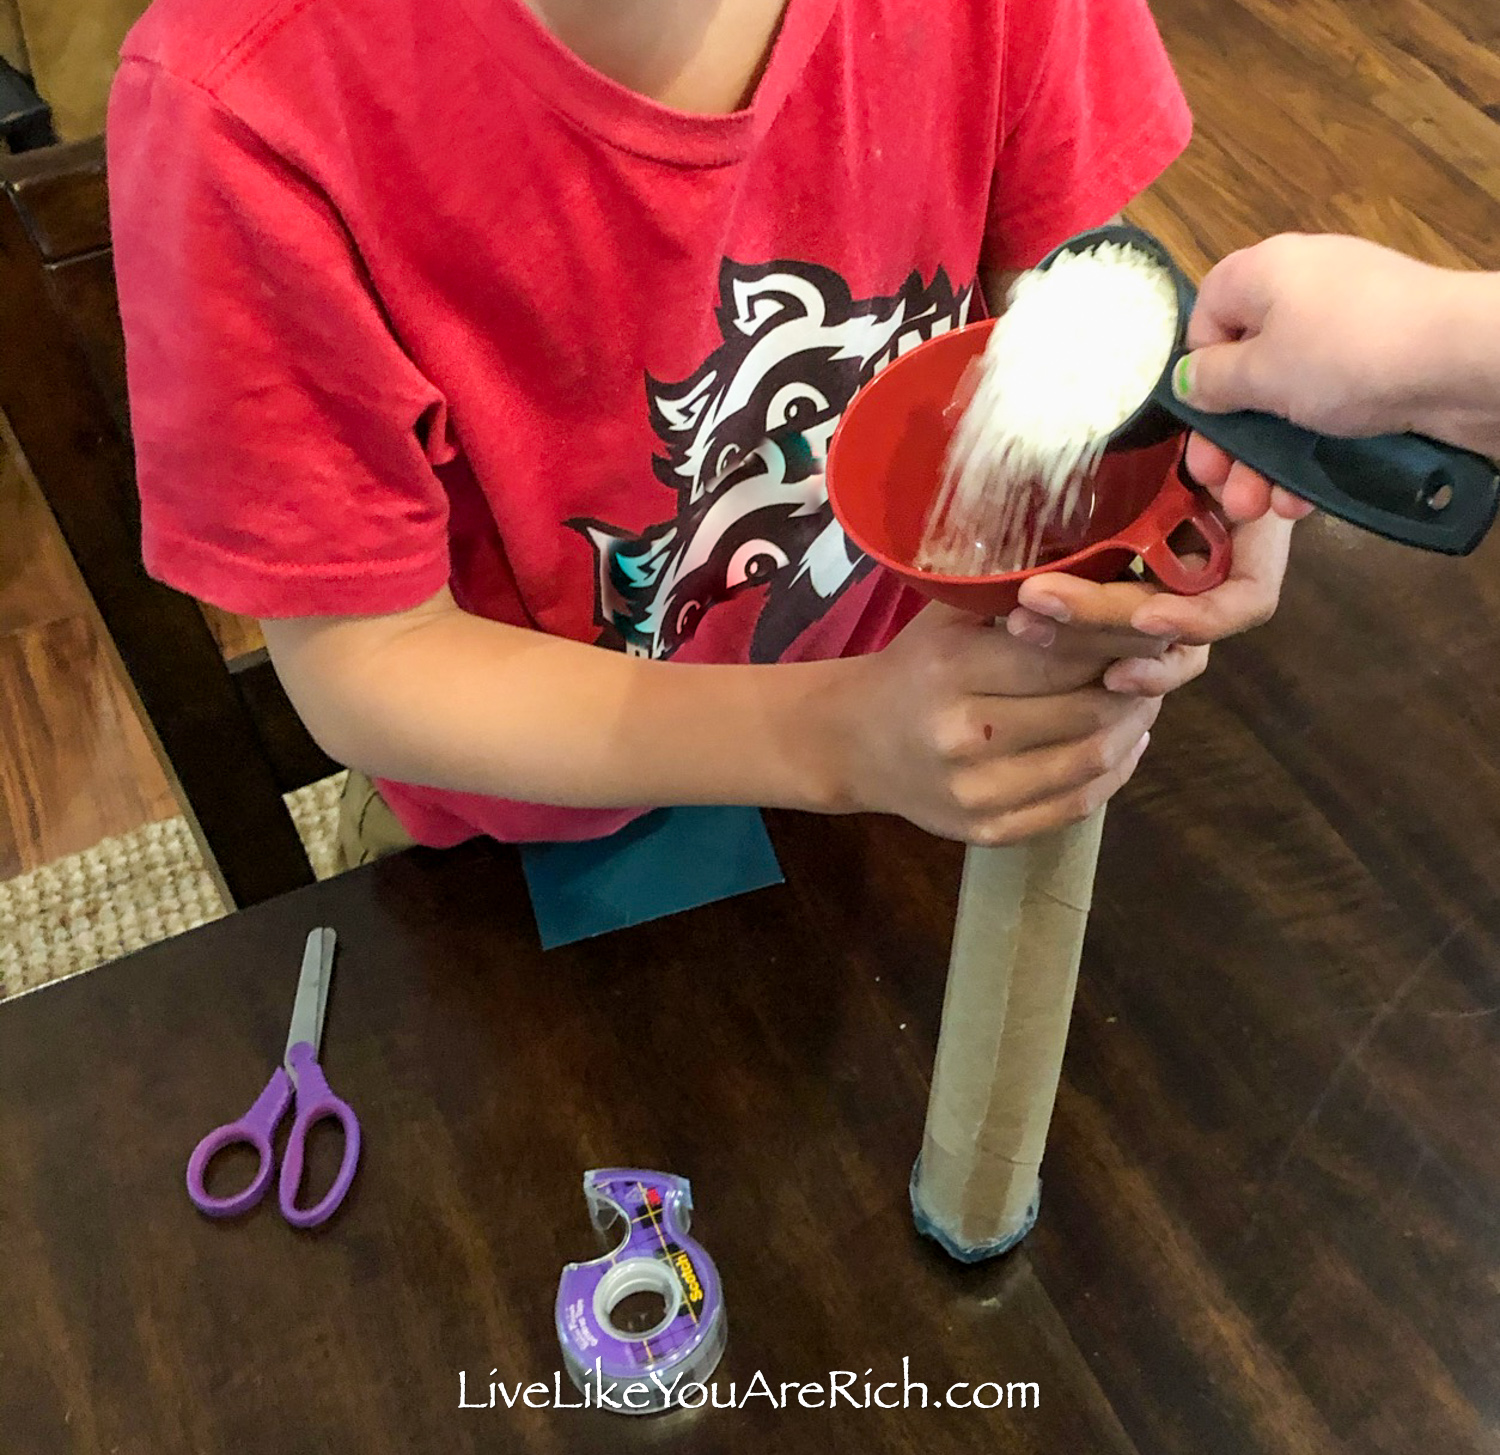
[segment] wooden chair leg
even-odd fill
[[[315,881],[312,870],[252,717],[198,608],[190,599],[149,579],[140,563],[138,503],[134,493],[129,444],[109,427],[109,411],[77,346],[53,325],[46,278],[34,262],[30,237],[12,196],[0,197],[0,338],[27,338],[25,358],[0,356],[0,406],[37,479],[50,481],[46,501],[108,627],[108,636],[183,791],[234,905],[244,906]]]

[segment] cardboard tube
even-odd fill
[[[1079,824],[1005,849],[970,848],[966,854],[923,1146],[912,1178],[911,1197],[917,1227],[962,1261],[976,1261],[1005,1252],[1028,1233],[1037,1215],[1042,1159],[1065,1049],[1104,816],[1103,809]]]

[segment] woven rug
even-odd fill
[[[0,884],[0,1001],[88,969],[222,916],[227,913],[185,820],[179,817],[153,823]],[[338,795],[344,778],[341,774],[290,794],[286,800],[319,879],[337,872]]]

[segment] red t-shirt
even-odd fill
[[[503,622],[670,660],[734,662],[807,659],[878,650],[914,612],[911,596],[846,544],[808,452],[766,443],[792,430],[822,448],[856,388],[902,350],[980,311],[979,270],[1027,266],[1063,237],[1105,220],[1155,177],[1187,141],[1188,111],[1142,0],[792,0],[751,106],[731,115],[687,115],[638,96],[588,68],[518,0],[158,0],[127,40],[108,121],[113,222],[148,570],[185,592],[254,618],[372,614],[411,608],[448,583],[462,608]],[[571,839],[612,832],[632,811],[576,811],[383,783],[391,807],[418,840],[443,845],[483,832],[505,840]]]

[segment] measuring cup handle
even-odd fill
[[[1175,398],[1170,380],[1186,350],[1180,343],[1152,395],[1153,401],[1177,419],[1270,480],[1326,512],[1397,543],[1448,554],[1465,555],[1473,551],[1490,530],[1500,506],[1500,465],[1478,454],[1416,433],[1347,438],[1318,434],[1271,414],[1248,410],[1222,414],[1203,412]],[[1174,265],[1183,329],[1196,303],[1196,290]]]

